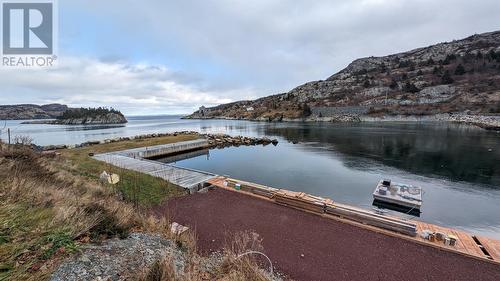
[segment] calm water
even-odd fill
[[[181,130],[228,133],[233,135],[264,136],[279,138],[279,146],[263,146],[216,149],[206,154],[176,162],[180,166],[203,170],[272,186],[307,192],[331,198],[337,201],[371,209],[372,191],[379,179],[385,178],[421,186],[424,190],[421,220],[462,229],[472,232],[500,238],[500,133],[486,131],[473,127],[449,124],[427,123],[307,124],[297,123],[267,123],[221,120],[181,120],[177,117],[163,116],[159,117],[129,117],[129,125],[117,127],[60,126],[50,125],[20,125],[20,121],[7,121],[7,126],[11,128],[14,135],[29,135],[39,144],[73,144],[91,140],[158,132],[171,132]],[[2,138],[6,137],[3,131]]]

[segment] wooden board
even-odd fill
[[[477,236],[477,238],[487,251],[494,261],[495,260],[500,261],[500,241],[486,237],[481,236]]]
[[[426,223],[417,221],[418,231],[429,230],[435,232],[439,232],[444,233],[448,235],[454,235],[458,238],[457,242],[455,246],[447,246],[441,241],[431,242],[420,237],[416,237],[416,239],[445,248],[452,249],[467,254],[484,258],[490,258],[485,255],[478,244],[474,241],[473,236],[467,233],[462,231]]]

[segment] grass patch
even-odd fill
[[[78,247],[65,227],[61,225],[56,225],[52,223],[54,219],[54,213],[51,208],[35,207],[23,202],[17,203],[3,203],[0,206],[0,235],[1,239],[0,246],[0,280],[35,280],[46,277],[46,272],[39,271],[39,265],[44,263],[48,260],[60,256],[77,251]]]
[[[42,259],[46,260],[52,257],[55,253],[61,249],[64,249],[64,251],[71,253],[79,249],[78,248],[77,244],[74,242],[72,237],[69,232],[65,231],[58,232],[52,233],[42,238],[42,245],[46,245],[47,248],[42,255]]]
[[[132,228],[148,231],[148,227],[153,219],[146,220],[147,216],[131,204],[118,199],[115,188],[70,173],[66,167],[66,160],[60,157],[50,158],[34,152],[26,147],[7,146],[0,144],[0,204],[0,280],[44,280],[48,278],[55,267],[60,261],[79,249],[79,244],[107,239],[113,237],[125,237]]]
[[[145,207],[150,207],[158,204],[170,198],[185,194],[184,189],[162,179],[145,174],[129,170],[121,169],[106,163],[95,160],[89,156],[89,152],[96,154],[148,146],[172,143],[197,139],[198,135],[179,135],[175,136],[169,136],[146,139],[123,141],[114,143],[100,144],[82,148],[63,150],[62,155],[70,163],[72,173],[87,177],[97,181],[101,172],[106,171],[120,175],[120,181],[116,186],[126,200]]]

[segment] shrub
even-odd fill
[[[406,92],[415,93],[421,91],[412,83],[408,82],[404,85],[403,90]]]
[[[394,79],[392,79],[391,84],[388,86],[392,89],[396,89],[398,86],[398,84],[396,80]]]
[[[460,64],[456,67],[455,71],[455,75],[462,75],[466,73],[466,71],[463,65],[461,64]]]
[[[302,112],[303,116],[307,117],[311,115],[312,113],[311,109],[305,102],[302,106]]]
[[[13,140],[14,144],[26,146],[28,146],[32,144],[33,140],[34,139],[27,135],[18,135],[20,136],[15,136]]]
[[[487,59],[491,60],[495,60],[498,58],[496,57],[500,55],[500,54],[497,54],[494,50],[490,50],[488,53],[489,58]]]
[[[454,81],[451,76],[448,70],[447,69],[441,78],[441,82],[444,84],[450,84],[454,82]]]
[[[401,61],[400,62],[398,68],[413,67],[414,67],[414,65],[411,61],[405,60]]]
[[[454,54],[448,54],[443,62],[443,64],[447,65],[448,64],[453,61],[456,60],[456,55]]]

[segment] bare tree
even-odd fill
[[[33,140],[29,135],[16,135],[13,140],[14,144],[19,145],[28,146],[32,144]]]

